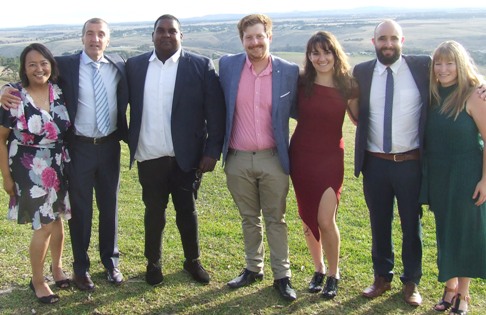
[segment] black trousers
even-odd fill
[[[404,271],[400,278],[403,283],[411,281],[419,285],[422,274],[422,229],[420,220],[422,215],[422,210],[418,201],[419,197],[421,177],[420,161],[416,160],[397,162],[382,159],[366,154],[363,172],[363,186],[365,199],[369,210],[372,234],[372,259],[375,276],[383,276],[390,282],[393,276],[394,260],[394,254],[392,236],[392,222],[394,214],[394,202],[396,198],[402,231],[402,259]]]
[[[116,138],[100,144],[86,143],[75,139],[69,147],[71,161],[66,168],[72,212],[72,217],[69,221],[69,227],[74,260],[73,264],[74,274],[83,275],[90,269],[90,260],[88,256],[88,251],[91,235],[93,211],[93,191],[95,192],[97,206],[99,211],[99,248],[101,260],[105,268],[110,269],[118,266],[119,258],[119,252],[117,242],[118,212],[118,200],[120,169],[120,143]]]
[[[195,170],[188,172],[181,170],[174,157],[163,157],[157,159],[149,160],[137,163],[138,169],[139,180],[142,187],[142,198],[145,205],[145,216],[144,220],[145,230],[145,256],[149,263],[159,263],[162,255],[162,237],[166,223],[166,210],[170,194],[176,213],[176,222],[180,235],[185,258],[188,260],[197,259],[200,255],[198,235],[198,223],[197,212],[195,206],[195,189],[194,184],[196,179]]]

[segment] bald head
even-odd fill
[[[392,33],[396,34],[399,38],[403,38],[403,34],[401,26],[395,21],[390,19],[386,19],[379,23],[375,28],[374,33],[374,37],[375,39],[381,35],[379,34],[388,33]]]
[[[384,20],[375,27],[374,36],[372,40],[376,53],[378,60],[383,64],[387,66],[392,64],[399,59],[402,52],[402,46],[404,39],[402,34],[402,30],[399,24],[392,20]]]

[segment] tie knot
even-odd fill
[[[91,66],[96,70],[98,70],[100,67],[102,65],[98,62],[93,62],[95,61],[91,62]]]
[[[386,72],[387,70],[388,74],[391,74],[392,73],[392,69],[388,66],[387,68],[386,66]]]

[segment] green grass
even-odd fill
[[[204,265],[211,273],[212,282],[205,286],[194,282],[182,269],[183,258],[179,235],[175,225],[175,214],[171,205],[167,211],[168,220],[163,243],[163,271],[166,278],[161,286],[151,287],[144,282],[145,260],[143,253],[144,234],[143,223],[144,208],[136,169],[128,170],[128,149],[123,145],[122,172],[119,218],[119,244],[121,255],[120,267],[127,281],[120,287],[114,287],[105,280],[97,249],[97,216],[94,221],[90,252],[92,277],[97,287],[94,293],[86,293],[73,288],[61,292],[52,284],[53,290],[61,295],[61,301],[53,306],[44,306],[37,302],[28,286],[31,273],[28,257],[28,246],[32,232],[29,225],[18,225],[5,219],[7,204],[6,193],[0,193],[0,203],[4,209],[0,219],[0,314],[243,314],[436,314],[431,308],[441,295],[443,285],[437,282],[435,235],[433,216],[428,210],[423,211],[424,247],[423,275],[420,291],[424,299],[422,306],[415,308],[403,303],[401,292],[401,284],[398,278],[402,271],[401,258],[401,233],[397,215],[394,224],[394,241],[397,261],[392,289],[381,297],[371,300],[361,297],[360,292],[372,282],[372,269],[370,253],[371,242],[368,212],[363,199],[361,180],[353,176],[353,153],[354,127],[347,120],[344,127],[346,148],[345,178],[338,218],[342,241],[340,266],[342,278],[339,294],[333,301],[326,301],[314,294],[307,293],[306,288],[314,270],[303,236],[292,186],[288,198],[287,221],[289,229],[290,255],[293,285],[298,295],[297,300],[291,303],[283,301],[272,287],[272,277],[267,246],[265,280],[249,287],[233,290],[227,289],[226,282],[236,276],[244,265],[244,253],[239,214],[226,187],[224,172],[220,163],[212,174],[205,175],[197,204],[199,210],[201,258]],[[471,309],[475,315],[486,309],[486,282],[482,280],[473,280],[471,288]],[[64,257],[65,270],[71,272],[72,253],[67,229]]]

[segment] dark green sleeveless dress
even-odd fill
[[[472,198],[476,185],[482,177],[483,159],[483,144],[477,127],[471,116],[464,110],[459,115],[456,120],[452,117],[439,113],[439,106],[435,106],[429,109],[425,133],[424,173],[422,187],[421,202],[428,205],[435,215],[438,256],[437,260],[439,273],[438,280],[444,282],[454,277],[486,278],[486,204],[476,207]],[[442,100],[457,87],[453,86],[439,89]]]

